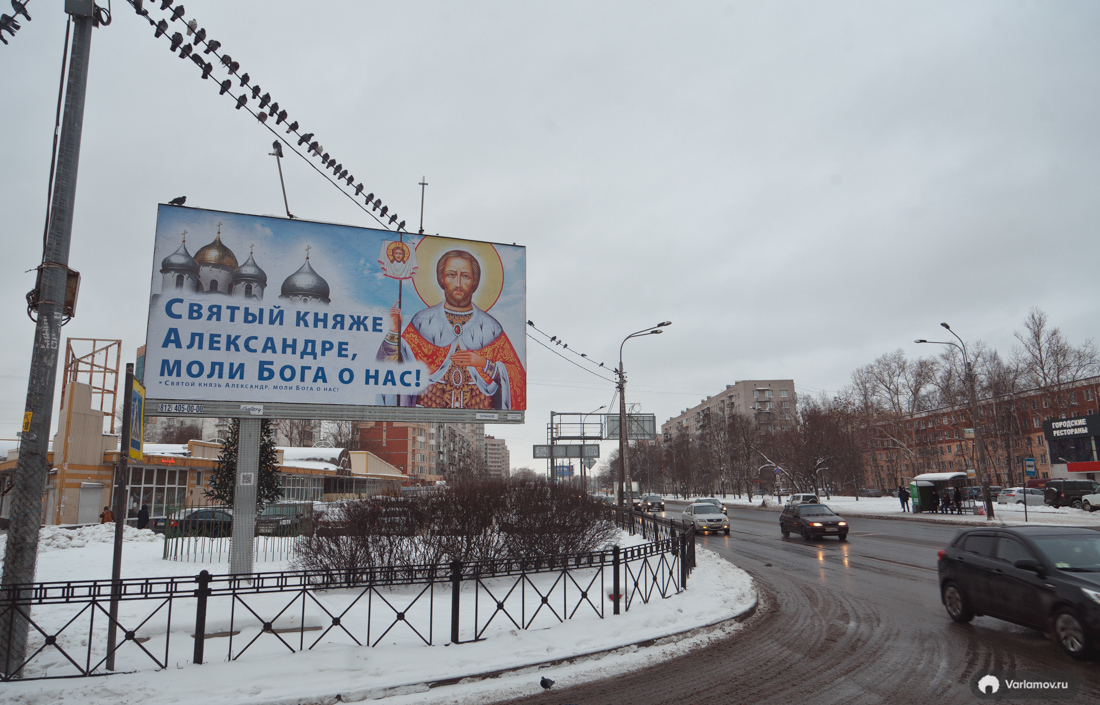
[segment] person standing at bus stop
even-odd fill
[[[910,495],[907,489],[903,487],[899,487],[898,496],[903,512],[909,512],[909,505]]]

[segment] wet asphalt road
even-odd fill
[[[780,537],[777,512],[730,509],[731,535],[699,537],[699,545],[717,552],[755,577],[761,605],[740,631],[710,647],[634,673],[569,688],[562,682],[551,692],[514,702],[537,702],[544,705],[639,705],[797,702],[867,704],[899,702],[944,703],[978,703],[969,685],[974,677],[992,671],[1037,671],[1076,674],[1081,684],[1076,697],[1047,702],[1100,703],[1100,661],[1074,662],[1041,633],[982,616],[965,626],[950,622],[939,600],[935,555],[959,528],[912,521],[854,518],[847,543],[831,538],[810,541]],[[668,502],[666,516],[678,516],[679,506]],[[708,589],[702,583],[689,581],[689,591]]]

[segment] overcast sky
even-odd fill
[[[1097,336],[1100,289],[1097,260],[1100,94],[1100,5],[1089,2],[693,2],[236,2],[188,0],[186,10],[291,116],[416,231],[422,176],[428,179],[424,223],[427,233],[527,246],[527,319],[611,368],[626,334],[668,319],[666,332],[626,344],[627,399],[663,421],[739,379],[793,378],[801,394],[839,391],[855,368],[901,346],[912,356],[939,352],[912,344],[913,338],[941,336],[944,319],[963,337],[1008,352],[1029,308],[1039,305],[1075,344]],[[62,336],[123,339],[125,362],[144,341],[157,204],[185,194],[188,206],[256,214],[284,214],[270,132],[183,60],[120,0],[111,25],[94,30],[70,265],[83,274],[77,315]],[[5,246],[0,287],[6,344],[0,375],[0,437],[13,437],[21,423],[34,330],[23,305],[39,262],[64,26],[63,3],[36,1],[27,6],[33,18],[0,52],[0,188]],[[527,424],[486,428],[509,442],[513,467],[530,464],[531,444],[545,442],[550,411],[583,413],[612,402],[614,386],[529,340]],[[291,213],[305,219],[377,228],[377,224],[296,156],[283,160]]]

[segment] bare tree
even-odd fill
[[[150,440],[150,442],[168,444],[185,444],[191,440],[202,440],[202,428],[201,424],[188,423],[176,426],[171,426],[163,427],[151,434],[156,436],[156,440]]]
[[[352,421],[337,421],[325,423],[324,439],[335,448],[342,448],[351,451],[360,449],[360,438],[359,423]]]
[[[1092,340],[1088,340],[1080,346],[1074,346],[1067,340],[1058,327],[1052,327],[1046,314],[1038,308],[1032,308],[1024,322],[1024,330],[1013,333],[1019,344],[1014,350],[1014,357],[1021,370],[1024,384],[1029,387],[1054,392],[1060,391],[1068,384],[1096,375],[1100,370],[1100,357]]]
[[[301,419],[282,419],[275,423],[277,438],[291,447],[313,447],[315,440],[320,440],[315,432],[316,421]]]

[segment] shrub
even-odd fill
[[[301,539],[294,567],[313,570],[342,571],[407,564],[440,564],[454,560],[473,561],[584,553],[606,547],[618,533],[602,506],[587,499],[573,488],[539,482],[513,483],[486,480],[462,483],[446,490],[404,498],[383,497],[343,502],[319,514],[315,535]]]

